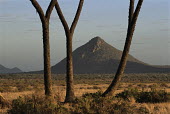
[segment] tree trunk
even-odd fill
[[[119,83],[124,72],[126,65],[128,57],[128,55],[132,39],[133,34],[130,34],[128,39],[126,41],[123,52],[119,66],[114,79],[108,88],[103,94],[103,96],[106,96],[108,94],[109,95],[113,95],[115,91],[116,90]]]
[[[45,90],[45,94],[47,97],[51,97],[52,95],[52,85],[51,76],[51,72],[50,57],[50,49],[49,34],[49,24],[50,23],[47,22],[43,23],[43,44],[44,48],[43,48],[44,64],[44,80]]]
[[[70,102],[74,101],[75,97],[74,92],[73,74],[73,65],[72,50],[72,39],[74,32],[75,29],[78,22],[81,11],[83,6],[84,0],[80,0],[79,3],[76,14],[72,23],[71,27],[69,29],[69,27],[62,12],[57,0],[56,1],[55,7],[59,17],[61,21],[65,31],[67,46],[67,63],[65,64],[67,64],[66,68],[67,66],[66,81],[67,86],[66,89],[66,95],[65,102]]]
[[[39,15],[42,25],[43,39],[43,49],[44,65],[44,85],[45,93],[46,97],[51,99],[51,100],[53,99],[52,90],[52,86],[51,73],[50,56],[50,49],[49,32],[49,24],[50,16],[54,7],[56,3],[56,0],[51,0],[51,1],[46,11],[46,13],[45,15],[41,7],[37,1],[35,0],[30,0],[32,4],[36,10]]]
[[[126,65],[128,57],[128,55],[130,48],[133,35],[135,28],[136,22],[141,8],[143,1],[144,0],[139,0],[136,8],[135,13],[132,13],[133,7],[134,1],[132,0],[131,1],[132,4],[130,4],[129,17],[129,22],[127,34],[124,48],[120,63],[117,71],[115,77],[110,85],[106,91],[104,92],[102,96],[111,95],[113,95],[115,91],[116,90],[119,83],[124,72]]]
[[[72,35],[68,34],[70,35],[67,35],[66,41],[67,39],[67,45],[66,43],[67,47],[67,64],[66,68],[67,66],[66,70],[67,68],[66,79],[66,85],[67,83],[66,91],[66,95],[65,102],[70,102],[74,101],[75,97],[74,90],[73,73],[73,65],[72,50]]]

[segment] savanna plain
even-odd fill
[[[65,75],[52,75],[53,83],[53,88],[55,99],[53,103],[49,102],[45,100],[44,92],[43,75],[39,74],[10,74],[0,75],[0,113],[4,114],[8,113],[17,114],[32,114],[30,113],[43,114],[53,113],[56,114],[170,114],[170,74],[155,74],[152,73],[148,74],[125,74],[122,79],[120,83],[114,96],[108,97],[101,97],[101,95],[107,88],[111,82],[115,74],[87,74],[75,75],[74,79],[75,87],[75,93],[76,97],[75,102],[71,103],[64,103],[66,85],[65,84]]]

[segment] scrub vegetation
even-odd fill
[[[141,114],[150,113],[168,113],[170,110],[170,78],[170,74],[126,74],[123,78],[116,91],[114,96],[101,97],[102,93],[106,90],[112,79],[113,74],[109,74],[101,75],[97,74],[75,75],[75,93],[76,99],[71,103],[64,103],[66,87],[65,82],[65,75],[52,75],[53,82],[54,98],[54,102],[48,102],[44,94],[43,75],[37,74],[7,74],[0,76],[1,82],[0,90],[2,98],[0,102],[1,109],[0,110],[1,113],[10,113],[14,114],[23,113],[23,112],[27,114],[32,113],[38,114],[42,113],[46,114],[49,113],[64,114],[68,113],[73,114],[86,114],[90,113],[107,114],[113,114],[113,113],[117,114],[122,113],[122,114],[137,113]]]

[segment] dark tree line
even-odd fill
[[[32,4],[38,13],[42,24],[43,40],[43,47],[44,67],[44,81],[45,91],[45,95],[49,98],[53,97],[52,86],[51,73],[50,56],[49,29],[49,23],[50,17],[54,7],[55,7],[57,13],[60,19],[65,31],[66,39],[66,52],[67,56],[66,75],[66,95],[65,102],[70,102],[74,101],[75,97],[74,90],[73,68],[72,46],[72,41],[75,29],[79,19],[82,9],[84,1],[85,0],[80,0],[79,3],[74,19],[71,25],[71,27],[69,27],[60,7],[58,0],[51,0],[51,1],[47,9],[45,15],[41,7],[37,1],[35,0],[30,0]],[[115,76],[112,82],[105,92],[104,92],[102,96],[111,95],[116,91],[117,86],[120,81],[125,69],[132,39],[136,24],[138,17],[143,1],[144,0],[139,0],[135,10],[134,12],[134,4],[135,0],[130,0],[129,13],[128,27],[126,39],[123,52],[119,66]]]

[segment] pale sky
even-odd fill
[[[0,0],[0,64],[1,64],[8,68],[17,67],[24,71],[39,70],[43,68],[42,43],[42,31],[40,22],[39,17],[31,3],[30,0]],[[169,0],[144,0],[144,1],[139,17],[134,35],[130,53],[132,55],[138,59],[146,63],[154,65],[170,65],[170,4]],[[107,42],[116,48],[122,50],[124,45],[126,35],[128,18],[128,14],[129,0],[85,0],[84,6],[82,12],[79,22],[76,28],[74,37],[73,44],[74,49],[84,44],[94,37],[99,36]],[[51,17],[50,26],[51,55],[51,64],[54,65],[64,58],[66,54],[65,46],[65,35],[60,21],[55,10],[54,9]],[[67,20],[70,25],[75,13],[77,6],[79,0],[59,0],[60,5]],[[50,0],[38,0],[38,1],[45,11],[48,5]]]

